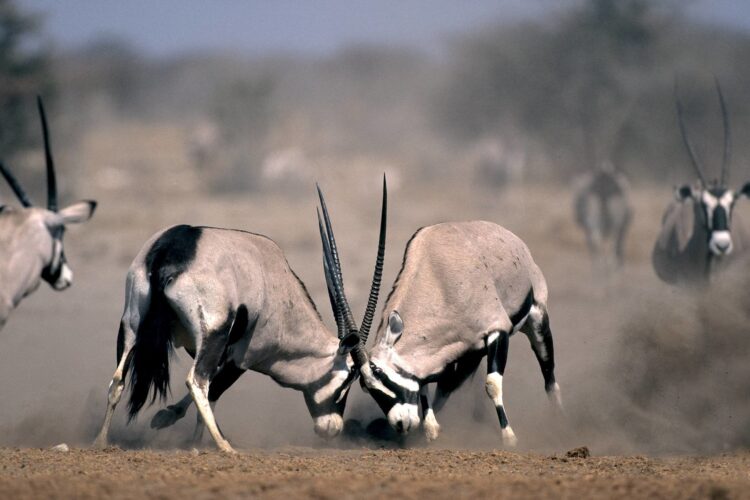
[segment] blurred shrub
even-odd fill
[[[24,13],[12,0],[0,0],[0,157],[7,158],[26,147],[41,143],[41,137],[36,110],[33,104],[35,94],[42,94],[46,97],[51,97],[52,85],[49,63],[49,52],[40,35],[40,21],[37,16]]]

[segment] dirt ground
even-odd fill
[[[138,420],[126,426],[123,405],[117,410],[111,436],[114,448],[104,451],[87,450],[103,417],[107,386],[115,366],[115,338],[123,301],[124,275],[130,262],[148,236],[162,227],[183,222],[248,229],[276,239],[332,327],[321,267],[313,191],[256,193],[218,197],[204,194],[134,198],[81,193],[100,200],[100,208],[91,223],[68,231],[65,250],[77,278],[72,289],[57,294],[44,285],[14,312],[0,339],[0,498],[200,497],[444,497],[571,498],[576,497],[750,498],[750,457],[747,453],[747,400],[716,392],[716,380],[707,380],[696,403],[702,412],[681,415],[680,405],[665,404],[672,413],[660,413],[627,395],[620,387],[629,368],[614,373],[629,326],[655,298],[667,304],[674,295],[654,278],[648,258],[663,208],[671,193],[668,189],[636,189],[637,210],[628,245],[625,269],[602,280],[593,273],[581,235],[573,224],[570,192],[566,186],[522,186],[499,193],[448,180],[429,183],[392,185],[389,200],[389,230],[384,282],[392,282],[399,269],[406,241],[418,227],[446,220],[486,219],[498,222],[523,237],[548,279],[558,378],[566,401],[567,419],[555,418],[547,403],[538,366],[525,339],[513,337],[505,384],[506,410],[520,442],[516,452],[501,451],[497,420],[483,387],[483,371],[455,395],[438,417],[443,429],[439,442],[427,447],[420,435],[413,436],[406,449],[383,449],[359,443],[323,442],[315,436],[301,396],[257,374],[247,374],[222,397],[215,415],[240,456],[222,456],[207,446],[194,454],[186,443],[195,421],[194,409],[172,428],[157,432],[147,426],[159,403],[145,410]],[[318,176],[331,208],[353,310],[364,309],[376,249],[380,174],[350,177],[333,170]],[[365,421],[381,415],[373,402],[357,388],[348,399],[347,417]],[[173,364],[172,400],[182,398],[189,357],[179,352]],[[592,458],[565,458],[567,449],[588,445]],[[46,450],[62,441],[74,447],[68,454]],[[745,380],[735,382],[743,396]]]
[[[103,451],[73,450],[68,453],[31,449],[5,449],[0,452],[0,498],[227,498],[250,497],[273,498],[489,498],[750,498],[750,454],[657,459],[640,456],[571,458],[561,455],[520,454],[500,451],[485,452],[445,450],[371,450],[325,451],[306,449],[288,449],[270,452],[246,451],[236,456],[227,456],[214,452],[175,452],[125,451],[115,448]]]

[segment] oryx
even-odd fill
[[[720,179],[707,182],[701,162],[689,138],[683,119],[683,108],[675,85],[676,109],[681,136],[693,167],[700,183],[693,185],[683,185],[675,190],[675,199],[668,206],[662,219],[662,226],[652,253],[652,263],[658,277],[667,283],[680,284],[706,284],[717,265],[725,261],[731,253],[744,250],[745,237],[738,225],[732,226],[732,214],[735,203],[740,197],[750,196],[750,181],[737,192],[727,187],[731,152],[731,136],[729,118],[723,94],[718,79],[715,83],[721,110],[724,133],[724,145]]]
[[[603,263],[603,246],[607,240],[611,239],[613,248],[616,266],[620,267],[623,263],[625,238],[632,218],[632,210],[629,198],[629,188],[627,180],[622,172],[617,171],[611,162],[604,162],[595,170],[584,174],[578,181],[574,198],[574,206],[576,222],[585,233],[587,244],[592,260],[596,263]]]
[[[541,367],[546,391],[553,401],[561,405],[559,389],[554,377],[554,351],[547,310],[548,287],[541,271],[532,258],[527,246],[511,232],[491,222],[473,221],[437,224],[417,230],[407,245],[402,267],[384,307],[380,324],[370,346],[364,351],[373,377],[363,377],[366,388],[387,416],[390,426],[404,434],[419,425],[418,403],[422,405],[425,433],[429,439],[436,439],[439,429],[434,412],[443,406],[450,393],[460,386],[476,370],[483,356],[488,356],[486,390],[496,408],[504,443],[514,445],[516,440],[503,406],[502,383],[510,337],[520,329],[527,335]],[[434,406],[429,403],[427,383],[437,382]],[[360,339],[364,346],[368,336],[362,335]]]
[[[0,329],[5,323],[10,313],[23,298],[35,291],[43,279],[55,290],[64,290],[72,284],[73,274],[67,263],[63,247],[63,238],[66,225],[88,221],[94,213],[96,202],[89,200],[77,202],[63,209],[58,209],[57,192],[54,162],[52,154],[46,117],[41,98],[36,98],[42,125],[46,163],[47,185],[47,208],[35,207],[20,184],[8,168],[0,161],[0,172],[9,184],[22,205],[22,209],[4,205],[0,207]]]
[[[301,391],[314,421],[315,432],[324,437],[335,437],[343,427],[342,416],[349,387],[358,374],[361,356],[357,347],[359,332],[348,309],[343,309],[338,298],[344,291],[334,289],[329,273],[342,276],[323,196],[318,190],[330,241],[324,238],[326,246],[333,246],[334,258],[325,262],[328,287],[338,331],[338,337],[326,327],[304,285],[291,269],[281,249],[268,237],[239,230],[179,225],[156,234],[146,243],[131,265],[127,275],[125,308],[117,340],[117,367],[108,391],[108,403],[103,426],[94,444],[105,447],[112,415],[124,389],[126,374],[130,374],[129,416],[133,419],[149,398],[165,397],[169,382],[169,357],[174,347],[182,347],[195,359],[186,379],[189,394],[181,402],[157,413],[152,422],[152,427],[165,427],[182,417],[191,402],[195,402],[198,412],[197,439],[201,435],[204,423],[221,451],[232,452],[232,448],[219,429],[212,411],[215,401],[248,369],[268,375],[280,385]],[[387,192],[384,178],[379,247],[370,297],[363,319],[363,329],[367,333],[375,311],[382,271],[386,228]]]

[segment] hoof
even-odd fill
[[[501,430],[501,436],[502,442],[505,447],[514,448],[516,447],[518,441],[516,436],[514,432],[510,426],[509,426]]]
[[[424,419],[423,424],[423,428],[425,436],[428,442],[434,441],[438,438],[440,431],[440,426],[436,419],[432,410],[430,409]]]
[[[557,411],[564,415],[565,414],[559,385],[556,382],[547,392],[548,397],[550,401],[553,405]]]
[[[153,429],[161,429],[172,425],[178,420],[184,416],[184,411],[181,415],[171,407],[168,407],[157,412],[152,419],[149,426]]]
[[[238,455],[238,452],[233,449],[231,445],[227,442],[218,445],[219,451],[220,451],[225,454],[232,455]]]
[[[109,445],[107,438],[104,438],[100,436],[95,439],[95,440],[92,444],[92,448],[102,450],[108,447]]]

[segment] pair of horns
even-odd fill
[[[729,168],[731,153],[731,133],[729,119],[725,101],[718,78],[715,77],[715,85],[719,100],[721,110],[724,133],[724,146],[720,180],[721,186],[725,186],[728,180]],[[689,138],[683,118],[683,107],[679,96],[677,80],[675,86],[674,90],[678,120],[681,134],[684,144],[688,152],[692,164],[704,188],[707,184],[700,159]]]
[[[364,345],[368,338],[377,304],[382,277],[385,251],[387,211],[387,184],[385,174],[383,180],[383,190],[381,214],[378,249],[374,271],[368,301],[360,329],[356,325],[344,290],[343,277],[337,247],[327,206],[321,188],[317,186],[323,217],[318,210],[318,220],[323,250],[323,263],[328,292],[337,325],[338,335],[343,344],[347,344],[346,338],[355,335],[360,345]]]
[[[37,104],[41,120],[43,137],[45,152],[47,187],[48,194],[47,199],[47,208],[51,211],[55,212],[58,210],[56,178],[53,157],[51,150],[47,119],[43,103],[41,97],[37,95]],[[8,183],[22,205],[27,208],[34,205],[18,181],[8,168],[0,161],[0,172]]]
[[[382,276],[385,250],[387,209],[387,188],[385,174],[383,180],[383,191],[379,238],[377,257],[367,305],[360,329],[356,325],[344,291],[343,279],[338,252],[327,207],[321,189],[317,186],[323,217],[322,221],[319,209],[318,214],[318,220],[323,250],[323,264],[329,297],[336,321],[340,345],[340,353],[351,351],[352,357],[367,386],[389,392],[373,375],[369,365],[369,360],[364,347],[370,331],[377,304]]]

